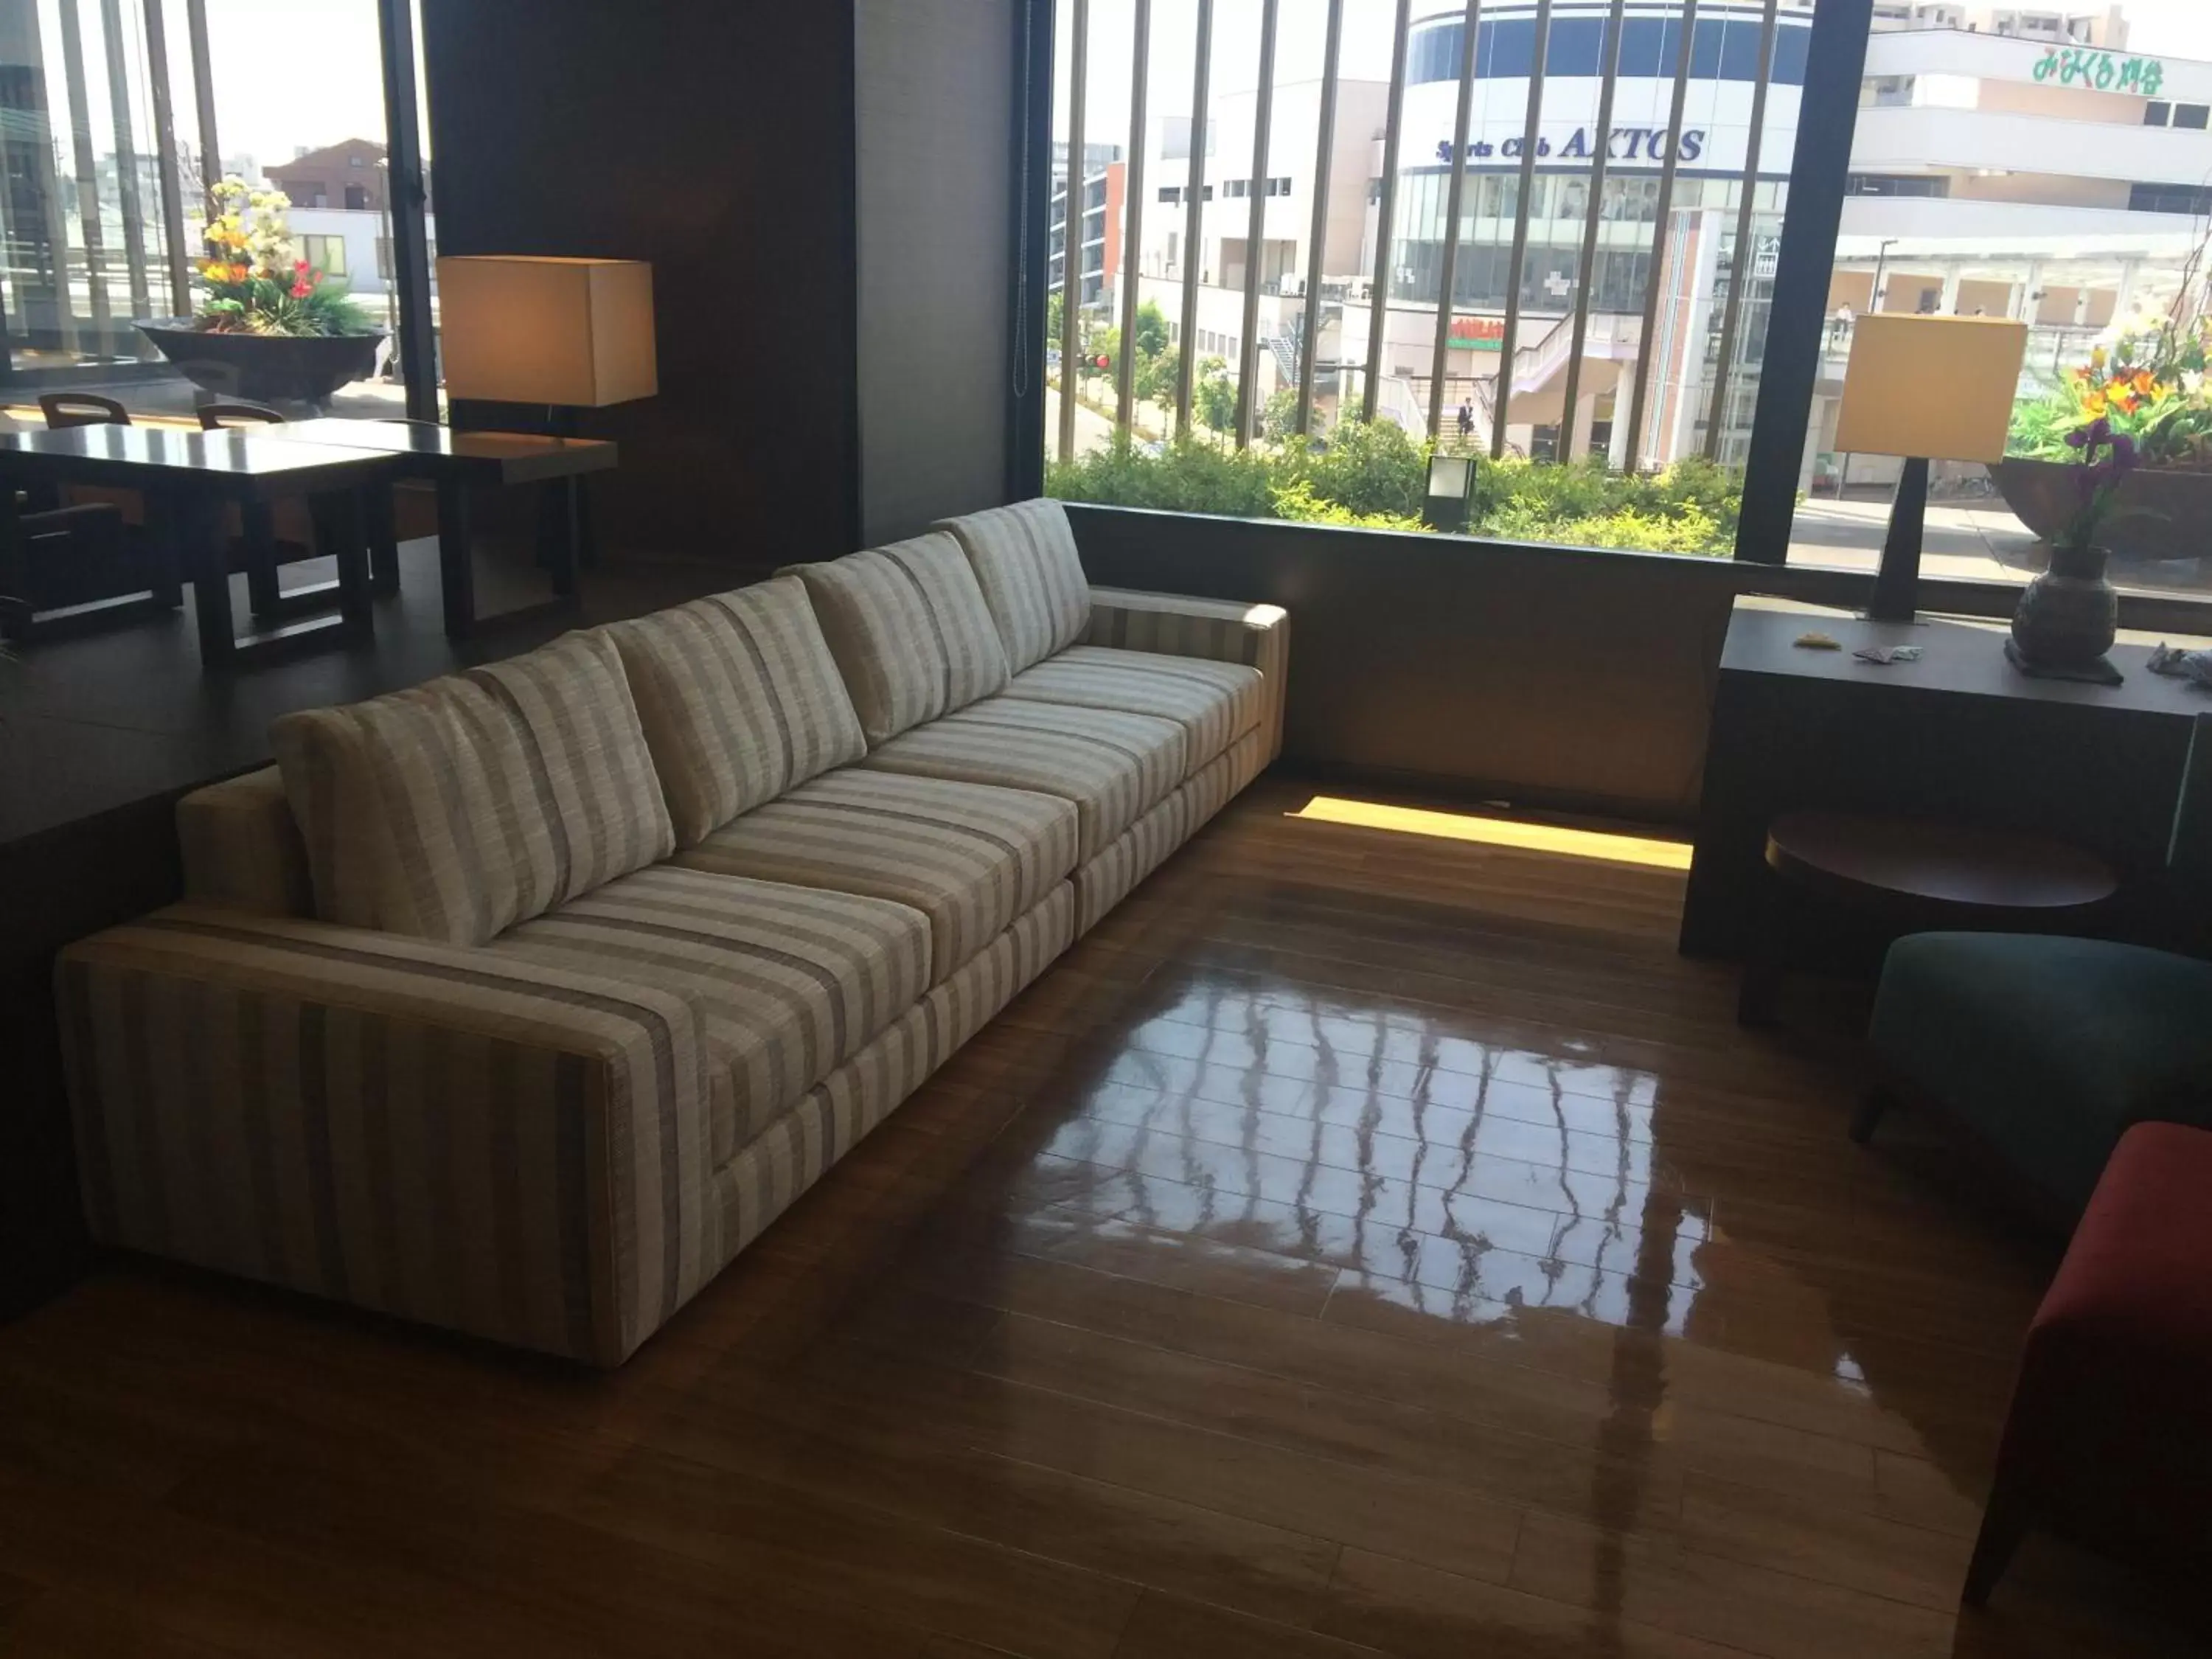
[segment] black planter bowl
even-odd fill
[[[2111,515],[2099,534],[2116,560],[2124,562],[2197,561],[2212,555],[2212,472],[2144,467],[2131,473],[2119,484]],[[2073,465],[2068,463],[2010,458],[1988,466],[1989,474],[2003,501],[2027,528],[2045,544],[2056,543],[2081,507]]]
[[[383,331],[340,336],[290,337],[200,331],[184,318],[137,321],[136,325],[173,365],[199,387],[228,397],[268,404],[322,406],[343,386],[371,375]]]

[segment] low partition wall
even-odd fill
[[[1732,602],[1750,573],[1733,561],[1529,547],[1462,538],[1072,504],[1067,507],[1087,573],[1096,584],[1278,603],[1297,618],[1298,674],[1290,682],[1284,760],[1295,767],[1396,780],[1461,793],[1650,819],[1686,821],[1696,812],[1713,684]]]

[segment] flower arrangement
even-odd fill
[[[206,293],[193,325],[200,331],[295,337],[362,334],[374,331],[373,322],[347,295],[343,283],[313,269],[298,256],[285,214],[292,204],[282,191],[252,189],[238,178],[228,176],[211,191],[218,212],[205,231],[207,253],[198,267]]]
[[[2122,331],[2110,346],[2099,346],[2043,397],[2016,407],[2008,447],[2014,456],[2066,462],[2081,446],[2075,440],[2095,422],[2104,422],[2112,434],[2131,441],[2141,465],[2162,469],[2209,470],[2212,464],[2212,315],[2185,316],[2178,303],[2175,312]]]
[[[2112,512],[2120,484],[2141,463],[2141,447],[2134,438],[2115,429],[2109,415],[2100,415],[2088,424],[2067,434],[2063,441],[2075,455],[2075,482],[2079,506],[2053,547],[2060,551],[2085,550],[2097,547],[2099,536]]]

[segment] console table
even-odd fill
[[[400,477],[428,479],[437,488],[441,577],[446,633],[453,640],[467,636],[482,620],[476,610],[468,490],[475,486],[545,485],[557,493],[543,554],[555,589],[551,601],[498,614],[507,617],[573,604],[586,535],[583,483],[586,476],[616,466],[618,447],[611,441],[518,433],[457,431],[442,424],[410,421],[367,421],[322,418],[269,428],[262,442],[321,444],[381,451],[394,459]]]
[[[1888,625],[1749,598],[1736,601],[1717,673],[1694,857],[1679,942],[1686,955],[1735,957],[1743,954],[1762,878],[1767,829],[1781,813],[1814,809],[1919,817],[2056,837],[2100,854],[2125,878],[2160,870],[2166,856],[2197,714],[2212,711],[2212,693],[2148,672],[2148,647],[2118,645],[2111,655],[2127,679],[2116,688],[2027,678],[2004,659],[2002,628],[1944,621]],[[1920,646],[1921,659],[1880,667],[1851,653],[1868,645]],[[1837,639],[1841,650],[1802,648],[1792,642],[1810,630]]]

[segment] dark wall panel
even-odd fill
[[[1290,611],[1293,626],[1285,757],[1291,764],[1426,783],[1455,792],[1676,821],[1695,815],[1717,665],[1734,595],[1747,573],[1729,561],[1625,556],[1421,536],[1074,506],[1070,510],[1086,570],[1100,584],[1277,603]]]
[[[439,252],[645,258],[654,263],[660,392],[656,398],[584,416],[582,429],[625,444],[622,470],[596,489],[599,538],[611,549],[759,564],[834,556],[860,544],[855,318],[854,32],[851,4],[768,4],[765,0],[665,0],[647,7],[588,0],[422,0]],[[513,420],[519,412],[484,409],[459,412]]]
[[[859,244],[859,337],[863,538],[872,544],[918,534],[936,519],[996,505],[1004,499],[1007,442],[1010,319],[1006,274],[1016,258],[1012,215],[1016,40],[1024,8],[1012,0],[856,0]]]

